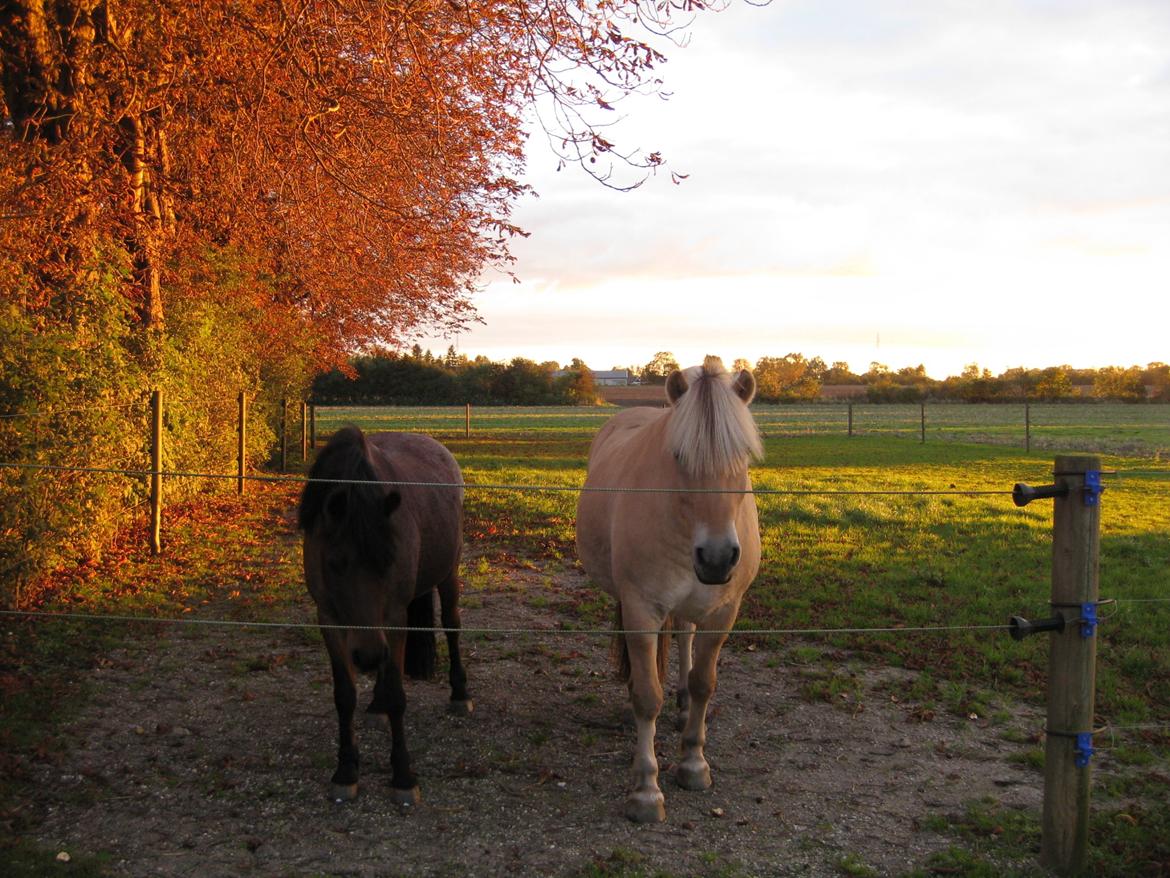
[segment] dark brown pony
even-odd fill
[[[452,713],[467,714],[472,710],[459,649],[458,568],[462,544],[462,480],[459,466],[445,447],[428,437],[416,434],[378,433],[367,435],[349,426],[334,435],[313,464],[300,502],[298,522],[304,532],[303,555],[306,584],[317,606],[318,619],[331,662],[339,732],[338,767],[332,778],[335,799],[353,799],[358,789],[359,755],[354,732],[357,671],[376,672],[374,691],[367,713],[380,724],[389,723],[392,739],[392,786],[396,802],[417,802],[418,790],[404,735],[405,696],[402,676],[429,677],[434,671],[436,653],[434,632],[404,630],[434,627],[434,590],[439,592],[442,624],[448,631]],[[427,486],[407,483],[437,483],[454,487]]]

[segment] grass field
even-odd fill
[[[1003,624],[1012,615],[1047,616],[1051,545],[1051,504],[1040,502],[1018,510],[1007,495],[1015,481],[1043,484],[1051,480],[1052,456],[993,444],[913,441],[893,430],[848,436],[795,428],[801,411],[831,407],[757,407],[757,417],[766,435],[766,461],[754,470],[754,483],[761,489],[808,491],[812,494],[760,496],[765,564],[741,616],[741,628],[863,627]],[[1118,600],[1113,621],[1102,632],[1102,654],[1113,657],[1101,668],[1099,709],[1112,722],[1170,721],[1170,649],[1170,604],[1170,586],[1170,464],[1106,452],[1102,464],[1109,472],[1102,513],[1101,596]],[[462,409],[319,409],[319,439],[344,422],[368,429],[424,429],[446,442],[460,461],[468,484],[573,487],[582,484],[589,440],[612,409],[475,409],[468,438]],[[1017,644],[1006,636],[979,633],[938,636],[837,635],[827,644],[926,669],[943,678],[1035,693],[1042,674],[1043,637]],[[469,539],[483,558],[572,563],[576,494],[571,491],[520,491],[472,488],[468,493]],[[1070,438],[1103,450],[1139,430],[1157,442],[1152,424],[1169,410],[1153,406],[1059,406]],[[818,491],[1003,491],[994,496],[818,495]],[[1110,412],[1143,415],[1123,427],[1098,422]],[[965,412],[995,412],[993,406],[947,406]]]
[[[1036,451],[1080,451],[1170,460],[1170,406],[1104,403],[1064,404],[1023,404],[985,404],[932,403],[925,406],[925,440],[1003,445]],[[457,407],[318,407],[317,415],[318,434],[326,435],[342,423],[355,423],[368,429],[425,431],[442,438],[464,435],[468,425],[466,409]],[[472,407],[469,427],[475,436],[499,436],[531,431],[564,433],[595,429],[613,414],[614,408],[550,407]],[[849,435],[849,406],[839,403],[793,405],[754,405],[755,419],[767,436]],[[875,435],[921,440],[923,433],[923,409],[918,405],[854,403],[852,410],[854,436]]]
[[[1108,786],[1097,796],[1102,815],[1145,809],[1094,828],[1097,838],[1128,834],[1128,818],[1143,821],[1136,838],[1112,842],[1119,860],[1098,846],[1097,873],[1128,874],[1135,861],[1167,863],[1170,814],[1170,469],[1157,453],[1170,445],[1164,406],[1032,407],[1033,423],[1047,421],[1047,432],[1033,431],[1033,453],[1022,451],[1022,429],[1010,423],[1002,406],[928,407],[927,443],[918,442],[919,407],[880,406],[881,424],[857,406],[852,439],[830,420],[845,413],[840,407],[755,407],[766,441],[766,461],[753,471],[756,487],[812,493],[758,497],[765,553],[762,571],[746,600],[737,626],[742,629],[860,628],[1005,625],[1010,616],[1047,617],[1051,570],[1051,501],[1015,508],[1008,493],[1015,482],[1050,483],[1053,454],[1036,450],[1039,436],[1062,448],[1094,450],[1110,473],[1103,498],[1100,564],[1101,596],[1118,602],[1105,608],[1098,649],[1097,724],[1110,727],[1108,742],[1122,763],[1151,766],[1143,780]],[[991,718],[1017,701],[1044,704],[1047,668],[1047,637],[1014,642],[1004,630],[899,634],[860,632],[792,635],[743,635],[783,651],[791,661],[831,669],[809,686],[811,697],[847,698],[851,684],[840,664],[855,660],[919,671],[913,694],[925,716],[937,710]],[[608,413],[592,410],[477,409],[467,437],[462,411],[350,411],[318,413],[319,435],[344,421],[372,429],[429,429],[450,446],[471,485],[580,486],[590,440]],[[574,562],[575,493],[470,488],[467,496],[470,587],[506,578],[517,563],[551,571]],[[601,600],[562,607],[566,626],[608,624],[609,603]],[[817,495],[819,491],[1002,491],[994,495]],[[1042,764],[1043,738],[1038,734],[1024,757]],[[557,602],[550,575],[549,593],[526,595],[528,601]]]
[[[810,492],[759,496],[765,562],[738,621],[739,629],[838,629],[1005,625],[1010,615],[1048,616],[1051,551],[1051,501],[1015,508],[1008,493],[1015,482],[1043,485],[1051,480],[1052,454],[998,444],[927,440],[901,428],[857,433],[794,427],[796,407],[757,408],[766,439],[766,460],[753,471],[758,488]],[[1102,451],[1108,486],[1102,500],[1101,597],[1117,599],[1099,630],[1097,724],[1111,729],[1098,739],[1115,761],[1136,771],[1095,781],[1093,871],[1100,875],[1163,874],[1170,865],[1170,465],[1147,453],[1116,454],[1121,427],[1098,424],[1083,414],[1069,418],[1068,436]],[[564,627],[606,627],[612,608],[605,596],[583,600],[558,593],[555,576],[576,564],[574,544],[575,490],[521,490],[480,486],[576,487],[582,483],[590,438],[613,410],[566,409],[476,409],[466,437],[463,409],[318,409],[318,441],[345,422],[371,429],[427,430],[452,448],[467,481],[465,584],[469,603],[480,590],[506,588],[521,568],[542,585],[517,592],[516,598],[556,609]],[[60,585],[64,604],[106,612],[223,614],[236,619],[304,619],[307,613],[296,557],[272,558],[272,514],[226,494],[168,519],[168,551],[161,568],[134,546],[120,546],[107,566],[81,570]],[[738,636],[737,643],[760,643],[808,675],[804,696],[855,708],[853,673],[857,666],[895,666],[915,670],[913,689],[889,694],[914,704],[915,715],[927,722],[936,712],[980,717],[994,735],[998,720],[1019,703],[1043,704],[1046,681],[1047,637],[1013,642],[1004,629],[926,633],[837,632]],[[56,687],[23,689],[8,700],[5,750],[45,747],[45,715],[60,719],[57,705],[74,702],[68,668],[84,666],[108,645],[70,625],[69,635],[40,641],[44,667],[64,672]],[[948,828],[979,846],[1035,845],[1036,822],[974,802],[970,813]],[[209,526],[231,519],[230,550],[248,559],[225,564],[226,547],[206,537]],[[1039,766],[1044,745],[1040,731],[1020,744],[1021,760]],[[982,861],[941,864],[947,874],[999,874]],[[1000,491],[996,494],[827,494],[822,491]],[[1128,413],[1165,413],[1156,407],[1117,407]],[[1099,418],[1109,407],[1090,406],[1089,413]]]

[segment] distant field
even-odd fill
[[[1103,633],[1100,703],[1104,713],[1133,722],[1170,717],[1170,575],[1170,464],[1150,459],[1156,449],[1170,447],[1170,427],[1159,422],[1170,410],[1161,406],[1036,406],[1033,452],[1023,453],[1022,428],[1011,423],[1023,407],[928,406],[927,443],[917,442],[918,406],[854,406],[855,437],[846,436],[843,406],[759,406],[755,414],[766,436],[767,460],[753,471],[757,487],[811,492],[810,496],[760,496],[766,564],[740,618],[745,627],[824,627],[1000,624],[1013,614],[1046,615],[1051,548],[1051,504],[1040,503],[1016,510],[1007,494],[1016,480],[1042,485],[1051,479],[1052,451],[1039,449],[1039,438],[1068,448],[1089,447],[1103,455],[1103,466],[1119,474],[1109,478],[1103,508],[1102,595],[1160,603],[1120,604],[1118,622]],[[318,409],[318,438],[346,422],[368,429],[421,430],[446,442],[461,463],[467,484],[554,486],[571,490],[530,492],[470,487],[467,499],[469,544],[479,555],[471,579],[505,577],[516,558],[537,565],[573,563],[575,503],[592,435],[617,409],[543,408],[473,408],[470,436],[466,436],[463,409]],[[929,669],[958,702],[977,699],[979,687],[1013,690],[1036,698],[1043,672],[1042,638],[1016,645],[1004,634],[981,633],[931,639],[841,635],[825,646],[843,646],[895,663]],[[816,491],[869,491],[992,490],[1005,493],[990,496],[818,495]],[[1146,451],[1119,455],[1109,449],[1140,446]],[[599,607],[567,609],[588,616]]]
[[[1031,451],[1035,452],[1075,451],[1170,459],[1170,406],[1111,404],[1033,404],[1029,407]],[[1025,405],[928,404],[925,409],[925,442],[971,442],[1025,448]],[[462,436],[468,427],[464,407],[425,407],[319,406],[316,413],[319,438],[350,422],[367,430],[422,431],[438,436]],[[470,417],[471,435],[484,436],[595,429],[617,411],[616,407],[472,407]],[[753,406],[758,425],[767,436],[848,435],[849,406],[839,403]],[[920,440],[922,429],[922,411],[918,405],[852,404],[853,435],[885,435]]]
[[[768,458],[752,472],[757,487],[804,492],[809,495],[760,495],[765,564],[740,618],[742,627],[840,627],[1003,624],[1014,613],[1036,619],[1046,616],[1052,549],[1051,502],[1016,509],[1007,494],[1017,480],[1039,485],[1051,481],[1052,453],[1019,447],[1005,406],[928,406],[928,443],[917,442],[917,406],[854,406],[854,438],[846,437],[842,406],[758,406]],[[318,434],[349,422],[363,427],[432,432],[455,453],[467,482],[469,583],[506,581],[517,563],[542,568],[574,563],[573,520],[591,438],[615,409],[474,409],[470,437],[464,437],[463,411],[435,409],[318,409]],[[1101,450],[1133,443],[1134,434],[1167,432],[1154,418],[1170,411],[1150,406],[1053,406],[1041,410],[1050,423],[1061,417],[1062,439],[1103,452],[1102,465],[1111,471],[1102,514],[1101,595],[1144,603],[1118,604],[1114,622],[1102,631],[1099,703],[1102,714],[1115,722],[1170,721],[1170,577],[1170,464]],[[908,637],[861,635],[820,636],[817,651],[846,648],[882,662],[927,670],[955,709],[979,713],[980,690],[1015,691],[1023,698],[1040,699],[1046,652],[1042,637],[1016,644],[1005,633],[978,632]],[[605,603],[565,608],[566,624],[605,624]],[[841,495],[817,492],[997,491],[991,495]],[[567,491],[512,491],[500,485],[559,486]],[[975,433],[991,444],[960,440]],[[524,599],[557,599],[552,593]]]

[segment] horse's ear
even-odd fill
[[[681,370],[676,370],[671,373],[666,382],[666,393],[672,406],[687,390],[687,386],[685,378]]]
[[[401,502],[401,494],[397,491],[391,491],[385,495],[383,502],[383,513],[388,518],[399,506]]]
[[[736,394],[746,405],[750,404],[756,392],[756,381],[752,373],[748,370],[744,369],[739,372],[734,381],[733,388]]]
[[[333,491],[326,500],[324,507],[326,526],[330,528],[341,524],[345,519],[348,506],[348,492],[342,489]]]

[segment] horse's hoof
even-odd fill
[[[420,803],[421,799],[420,790],[417,785],[409,789],[391,788],[391,800],[393,804],[405,807],[415,806]]]
[[[625,816],[630,820],[637,823],[648,823],[665,822],[664,796],[661,792],[635,792],[628,794],[625,805]]]
[[[678,765],[674,776],[679,786],[686,790],[693,791],[700,791],[708,789],[712,786],[712,779],[709,765],[703,760],[696,760],[692,761],[685,761]]]
[[[332,800],[338,803],[350,802],[357,798],[358,792],[358,785],[356,782],[351,784],[331,784],[331,789],[330,796]]]
[[[365,715],[365,725],[370,728],[381,729],[389,728],[390,722],[388,714],[379,712],[367,712]]]
[[[454,700],[448,701],[447,711],[450,715],[463,717],[470,716],[474,710],[474,702],[470,699],[460,701]]]

